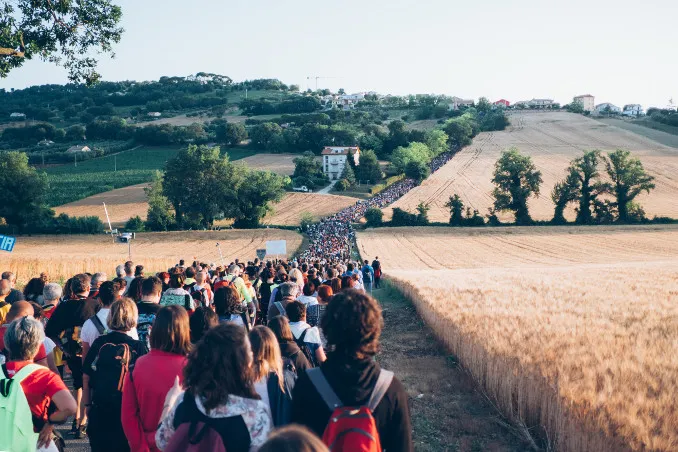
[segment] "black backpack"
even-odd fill
[[[99,350],[98,354],[91,366],[94,371],[92,385],[94,389],[94,393],[93,402],[99,405],[120,405],[122,402],[122,391],[125,378],[130,369],[132,354],[130,347],[127,343],[104,343]]]
[[[315,344],[311,344],[304,342],[306,334],[310,328],[310,327],[303,331],[299,338],[295,338],[295,342],[298,346],[313,368],[318,366],[315,355],[315,350],[318,348],[313,346]]]
[[[206,288],[197,288],[194,284],[189,291],[192,297],[196,302],[197,307],[208,307],[209,303],[206,292]]]

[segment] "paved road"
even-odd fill
[[[68,422],[56,428],[65,440],[66,444],[66,450],[73,452],[89,452],[91,449],[87,437],[83,437],[82,439],[78,440],[73,438],[73,436],[69,434],[71,428],[72,418],[70,418]],[[72,389],[72,380],[71,375],[67,373],[64,378],[65,382],[70,389]]]
[[[334,188],[334,185],[338,182],[335,180],[330,183],[330,185],[318,191],[317,194],[329,194],[332,189]]]

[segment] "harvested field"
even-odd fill
[[[107,228],[105,213],[102,204],[106,204],[113,228],[123,227],[128,219],[137,216],[146,219],[148,207],[147,199],[144,189],[148,184],[140,184],[99,194],[55,208],[57,214],[65,213],[71,216],[98,216]],[[301,215],[306,212],[312,213],[314,219],[318,220],[322,217],[331,215],[346,207],[355,204],[356,199],[351,197],[310,193],[287,193],[281,202],[273,205],[274,212],[265,217],[263,223],[269,225],[294,226],[300,224]]]
[[[132,259],[135,263],[144,265],[148,273],[164,270],[174,265],[181,259],[191,262],[195,259],[209,263],[220,263],[221,261],[216,243],[220,243],[224,259],[227,265],[233,259],[255,259],[256,249],[265,248],[265,242],[269,240],[286,240],[288,253],[292,255],[301,244],[302,236],[292,231],[273,229],[258,229],[254,230],[202,231],[155,233],[138,233],[131,245]],[[43,271],[47,271],[53,280],[67,279],[73,275],[85,271],[93,272],[100,271],[107,271],[109,276],[114,274],[114,267],[128,259],[128,248],[126,244],[115,243],[110,236],[102,234],[83,236],[48,236],[20,237],[10,258],[3,260],[3,267],[17,273],[19,283],[23,283]]]
[[[261,153],[239,160],[239,162],[242,162],[255,169],[260,170],[271,171],[278,174],[291,176],[294,172],[295,167],[293,160],[300,156],[295,154],[273,154]]]
[[[481,133],[474,139],[472,144],[463,149],[446,165],[393,205],[413,212],[420,202],[429,203],[431,208],[429,215],[431,221],[445,222],[449,221],[449,211],[444,205],[452,194],[459,194],[467,206],[485,215],[493,204],[491,179],[495,163],[502,151],[514,146],[524,153],[530,155],[543,176],[541,196],[530,200],[530,213],[535,220],[552,220],[554,206],[549,196],[555,183],[563,179],[565,171],[571,160],[579,156],[583,150],[599,149],[605,151],[620,149],[631,150],[635,156],[639,157],[650,174],[656,177],[656,189],[649,194],[640,195],[637,200],[644,208],[649,217],[658,216],[678,217],[678,149],[661,144],[641,135],[578,115],[564,112],[523,112],[511,114],[511,126],[506,131]],[[501,220],[512,221],[512,215],[500,215]],[[574,220],[574,211],[570,210],[566,216]],[[390,209],[386,209],[386,216],[390,217]]]
[[[654,226],[646,227],[556,228],[500,228],[483,230],[440,228],[386,228],[358,234],[360,253],[367,258],[380,257],[387,276],[414,301],[420,314],[505,412],[524,420],[528,427],[545,426],[546,434],[536,434],[560,451],[676,450],[678,446],[678,415],[674,396],[678,391],[678,355],[666,351],[675,350],[678,333],[678,226]]]
[[[312,214],[315,221],[323,217],[332,215],[337,212],[356,203],[356,199],[351,197],[332,195],[327,195],[312,193],[287,193],[280,203],[275,204],[273,213],[263,219],[265,224],[290,226],[299,225],[300,221],[302,215],[307,212]]]

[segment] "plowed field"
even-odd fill
[[[371,230],[358,234],[360,253],[369,260],[378,255],[384,266],[385,274],[412,299],[421,315],[505,412],[521,417],[528,427],[545,426],[549,442],[559,451],[677,450],[678,446],[678,416],[674,394],[678,393],[678,356],[675,352],[678,339],[678,226],[651,226],[647,227],[458,229],[446,228],[400,228]]]
[[[599,149],[605,151],[620,149],[632,150],[635,156],[639,157],[650,174],[656,177],[656,189],[648,195],[644,194],[637,198],[649,217],[658,216],[678,217],[678,149],[666,146],[643,136],[575,114],[560,112],[530,112],[511,114],[511,127],[505,131],[481,133],[474,139],[472,144],[463,149],[446,165],[393,205],[413,212],[420,202],[430,203],[430,221],[448,222],[449,211],[444,205],[452,194],[459,194],[467,205],[485,215],[493,203],[491,182],[494,165],[502,151],[514,146],[524,153],[530,155],[543,176],[540,198],[532,198],[529,205],[532,217],[537,220],[550,220],[553,216],[554,206],[549,196],[555,183],[563,179],[565,171],[571,160],[581,155],[583,150]],[[513,216],[501,215],[502,220],[511,221]],[[572,209],[566,216],[573,220],[574,216]],[[391,209],[386,209],[387,217]]]

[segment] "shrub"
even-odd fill
[[[423,162],[419,161],[410,161],[407,165],[405,169],[405,175],[409,178],[414,179],[418,184],[429,176],[430,170],[427,164]]]
[[[144,231],[145,227],[144,221],[142,220],[140,216],[136,216],[127,220],[125,226],[125,230],[131,232],[140,232]]]
[[[381,209],[375,207],[371,207],[365,212],[365,217],[369,226],[380,226],[383,222],[383,213]]]
[[[341,179],[335,184],[334,189],[341,192],[345,191],[350,187],[350,183],[345,179]]]
[[[300,227],[302,231],[306,231],[314,222],[314,218],[311,212],[304,212],[301,214],[300,223]]]

